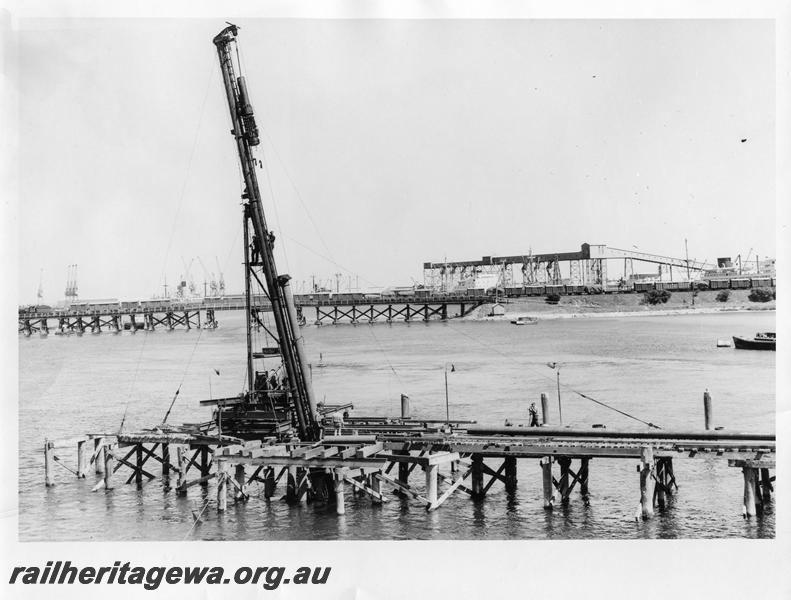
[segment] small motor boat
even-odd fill
[[[511,321],[512,324],[519,325],[526,325],[535,324],[538,322],[538,318],[526,316],[521,316]]]
[[[766,332],[764,333],[757,333],[753,339],[739,337],[733,336],[734,347],[737,349],[762,350],[776,350],[776,333],[772,332]]]

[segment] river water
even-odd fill
[[[124,418],[126,431],[157,425],[180,387],[169,423],[208,421],[211,412],[197,405],[202,398],[237,395],[245,381],[243,313],[219,313],[220,328],[213,330],[19,338],[19,529],[19,540],[133,540],[384,539],[510,539],[775,537],[774,503],[769,505],[762,519],[742,520],[742,474],[713,458],[676,459],[674,466],[680,488],[670,506],[648,522],[634,522],[640,486],[634,460],[594,459],[590,465],[590,506],[584,506],[575,490],[570,505],[546,513],[542,507],[541,472],[536,460],[518,460],[518,490],[510,497],[499,483],[493,486],[484,500],[476,503],[463,493],[454,494],[440,509],[427,514],[420,503],[395,497],[380,507],[372,507],[368,499],[347,494],[347,515],[336,517],[334,508],[314,504],[292,507],[276,499],[268,502],[254,485],[250,501],[216,513],[214,485],[191,487],[186,498],[165,492],[160,478],[146,484],[140,490],[119,480],[113,492],[91,492],[96,476],[80,480],[56,465],[56,485],[47,489],[43,483],[43,441],[73,438],[84,433],[117,431]],[[414,417],[445,418],[444,372],[447,367],[450,417],[494,424],[527,422],[527,406],[544,392],[549,395],[553,421],[557,419],[556,372],[545,363],[559,362],[563,424],[576,426],[643,427],[639,423],[579,396],[577,391],[667,429],[703,428],[703,392],[708,388],[713,400],[715,424],[732,431],[775,431],[775,353],[716,348],[716,340],[775,329],[775,312],[757,312],[642,317],[545,320],[518,328],[506,322],[442,322],[308,327],[303,329],[317,397],[331,404],[353,402],[355,415],[399,415],[401,392],[410,395]],[[55,452],[72,469],[76,462],[76,444]],[[210,499],[201,523],[192,529],[192,512],[199,512]]]

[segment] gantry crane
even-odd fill
[[[307,372],[308,367],[289,283],[290,276],[278,274],[273,252],[274,236],[268,228],[259,190],[252,148],[259,144],[258,131],[241,68],[234,60],[238,27],[230,24],[213,39],[217,51],[231,118],[232,128],[244,181],[243,202],[243,224],[245,271],[245,288],[247,303],[247,392],[240,403],[219,402],[216,413],[218,422],[223,430],[239,436],[286,434],[288,425],[294,426],[301,440],[317,440],[321,436],[316,415],[316,405]],[[253,351],[253,320],[259,321],[258,312],[251,307],[251,287],[258,285],[271,302],[276,331],[262,327],[275,342],[276,346]],[[285,376],[276,381],[265,372],[256,371],[256,359],[277,356],[281,359]]]

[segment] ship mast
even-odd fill
[[[238,28],[230,24],[214,38],[227,97],[232,124],[231,132],[234,137],[244,180],[244,239],[247,310],[247,364],[249,393],[247,397],[248,406],[268,402],[272,405],[272,415],[278,414],[271,397],[278,397],[270,387],[256,385],[257,375],[253,360],[279,351],[286,376],[281,394],[285,392],[286,408],[293,413],[299,437],[305,440],[317,440],[320,434],[316,416],[316,404],[308,377],[303,341],[300,333],[288,275],[278,274],[273,252],[274,236],[268,228],[260,196],[252,148],[259,144],[258,131],[244,78],[239,65],[234,65],[234,52]],[[263,328],[277,343],[277,349],[263,348],[260,353],[253,350],[251,330],[256,324],[261,325],[257,310],[253,304],[254,295],[250,288],[256,283],[271,303],[276,332]],[[252,240],[248,237],[252,225]]]

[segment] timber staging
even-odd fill
[[[56,335],[82,335],[86,333],[98,334],[105,331],[117,334],[127,332],[185,329],[215,329],[219,325],[215,312],[222,310],[245,310],[244,302],[217,301],[200,304],[157,302],[156,306],[127,308],[116,306],[100,306],[57,311],[20,310],[18,316],[18,332],[29,337],[36,333],[45,338],[52,332]],[[342,298],[330,300],[316,300],[295,305],[299,325],[307,325],[306,308],[315,308],[315,325],[346,323],[403,322],[444,320],[465,315],[485,303],[493,301],[489,296],[472,297],[451,295],[439,297],[417,296],[371,299],[365,300]],[[261,313],[273,311],[270,303],[259,301],[250,307],[254,321],[261,324]],[[449,307],[457,311],[449,314]]]
[[[282,500],[292,504],[315,502],[334,505],[339,516],[345,514],[347,490],[368,496],[374,506],[391,500],[383,490],[421,502],[429,512],[438,508],[454,493],[465,493],[475,500],[483,499],[494,484],[503,484],[508,493],[516,492],[518,460],[538,460],[541,466],[544,509],[571,502],[573,489],[578,486],[582,502],[589,505],[590,460],[636,461],[635,497],[639,488],[640,508],[635,518],[650,519],[657,507],[662,511],[678,487],[673,468],[674,460],[712,459],[743,470],[743,517],[762,516],[765,503],[772,502],[776,449],[775,435],[716,431],[617,430],[511,426],[485,427],[469,422],[419,421],[408,418],[360,418],[325,420],[325,426],[335,429],[317,442],[277,441],[273,438],[249,441],[217,434],[212,423],[118,434],[90,434],[64,445],[45,440],[44,455],[46,486],[56,485],[55,464],[79,478],[97,477],[92,491],[111,491],[118,480],[139,485],[162,476],[165,490],[181,495],[194,485],[215,485],[217,511],[227,511],[229,494],[237,503],[251,500],[251,486],[263,486],[263,497],[269,502],[282,485]],[[56,449],[73,448],[76,440],[76,467],[68,466]]]

